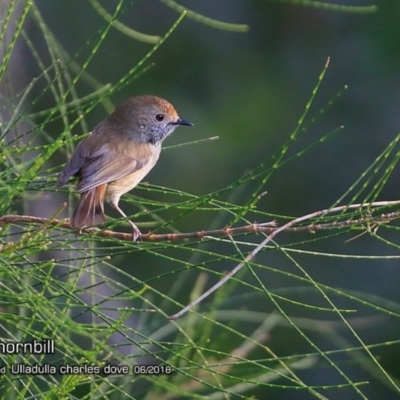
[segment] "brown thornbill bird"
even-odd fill
[[[105,221],[104,206],[104,200],[108,201],[123,217],[127,217],[118,205],[121,195],[133,189],[148,173],[155,165],[159,157],[162,143],[178,126],[183,125],[194,126],[191,122],[181,119],[172,105],[167,101],[159,97],[146,95],[131,98],[117,107],[113,113],[94,128],[92,134],[78,143],[72,156],[60,174],[56,183],[57,188],[65,185],[73,175],[79,179],[76,188],[80,195],[80,199],[70,221],[71,228],[81,228],[99,224]],[[133,229],[133,239],[137,240],[142,234],[133,222],[129,221]]]

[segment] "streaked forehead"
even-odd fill
[[[170,115],[178,116],[177,112],[171,103],[170,103],[164,99],[160,98],[156,98],[158,99],[157,101],[161,109],[166,113]]]
[[[167,114],[174,118],[178,118],[178,116],[177,112],[171,103],[164,99],[156,96],[140,96],[132,98],[132,101],[141,106],[158,107],[161,111],[162,113]]]

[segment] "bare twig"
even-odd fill
[[[330,223],[320,224],[313,223],[301,226],[294,226],[307,220],[320,217],[332,213],[346,211],[350,209],[359,209],[394,206],[395,205],[400,205],[400,201],[382,201],[378,202],[346,205],[330,208],[315,212],[296,218],[280,227],[277,227],[275,221],[263,223],[256,223],[248,225],[231,228],[227,227],[215,230],[191,232],[187,233],[145,234],[140,237],[141,241],[153,242],[172,241],[186,239],[200,239],[214,237],[231,237],[235,235],[251,233],[263,233],[268,235],[256,248],[247,255],[241,263],[240,263],[217,283],[196,299],[177,313],[168,317],[171,320],[175,320],[199,303],[205,298],[211,294],[232,277],[272,240],[279,233],[284,232],[299,232],[303,231],[314,232],[321,230],[346,228],[366,225],[368,230],[372,223],[377,226],[388,223],[400,217],[400,211],[382,214],[373,217],[371,212],[357,219],[352,218],[340,221],[334,221]],[[62,220],[51,218],[44,218],[22,215],[6,215],[0,218],[0,227],[6,225],[14,224],[18,225],[25,224],[34,224],[43,226],[42,230],[51,226],[65,229],[75,233],[77,231],[70,227],[68,218]],[[92,227],[83,229],[80,233],[104,237],[121,240],[132,241],[132,233],[118,232]],[[61,208],[65,208],[66,204],[64,202]]]
[[[356,219],[350,219],[322,224],[310,224],[302,226],[292,226],[298,223],[328,213],[327,209],[299,218],[295,219],[279,228],[275,221],[263,223],[256,223],[232,228],[228,227],[212,230],[181,233],[173,233],[155,234],[151,233],[145,234],[140,237],[140,241],[149,242],[176,241],[186,239],[202,239],[208,237],[227,237],[251,233],[255,234],[262,233],[277,235],[285,227],[285,232],[309,232],[313,233],[318,231],[332,229],[339,229],[370,224],[380,224],[387,223],[400,217],[400,212],[393,212],[384,214],[374,217],[370,215]],[[18,225],[25,224],[30,224],[51,226],[55,226],[75,232],[70,226],[68,219],[53,219],[22,215],[6,215],[0,218],[0,226],[12,224]],[[95,227],[82,229],[82,233],[121,240],[132,241],[132,234],[128,233],[109,230],[105,230]],[[329,209],[329,213],[362,207],[382,207],[386,206],[399,205],[400,201],[392,201],[390,202],[378,202],[361,205],[357,204]]]
[[[268,236],[252,251],[246,256],[244,260],[240,263],[220,280],[219,282],[214,285],[195,300],[175,314],[168,317],[169,320],[174,320],[178,318],[202,301],[203,299],[207,297],[220,287],[240,270],[248,262],[259,252],[280,232],[286,231],[294,225],[301,222],[328,214],[343,211],[349,209],[365,208],[370,207],[381,207],[400,204],[400,201],[395,201],[389,202],[383,201],[385,202],[377,202],[360,204],[356,204],[334,207],[311,213],[295,219],[276,229]],[[393,213],[398,217],[400,213]]]

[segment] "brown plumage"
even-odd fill
[[[130,99],[118,106],[111,115],[95,127],[91,135],[79,142],[72,156],[60,174],[56,183],[56,188],[65,185],[72,176],[77,176],[79,180],[76,187],[81,196],[78,204],[71,218],[70,226],[74,228],[81,228],[105,222],[104,205],[106,199],[123,217],[127,216],[118,206],[121,195],[131,190],[143,179],[156,163],[159,157],[163,140],[171,134],[178,125],[194,125],[180,118],[172,105],[164,99],[154,96],[138,96]],[[134,241],[142,234],[133,222],[129,221],[134,229]]]

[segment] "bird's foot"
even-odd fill
[[[133,241],[139,241],[141,238],[142,234],[140,230],[137,227],[132,221],[129,221],[133,229]]]

